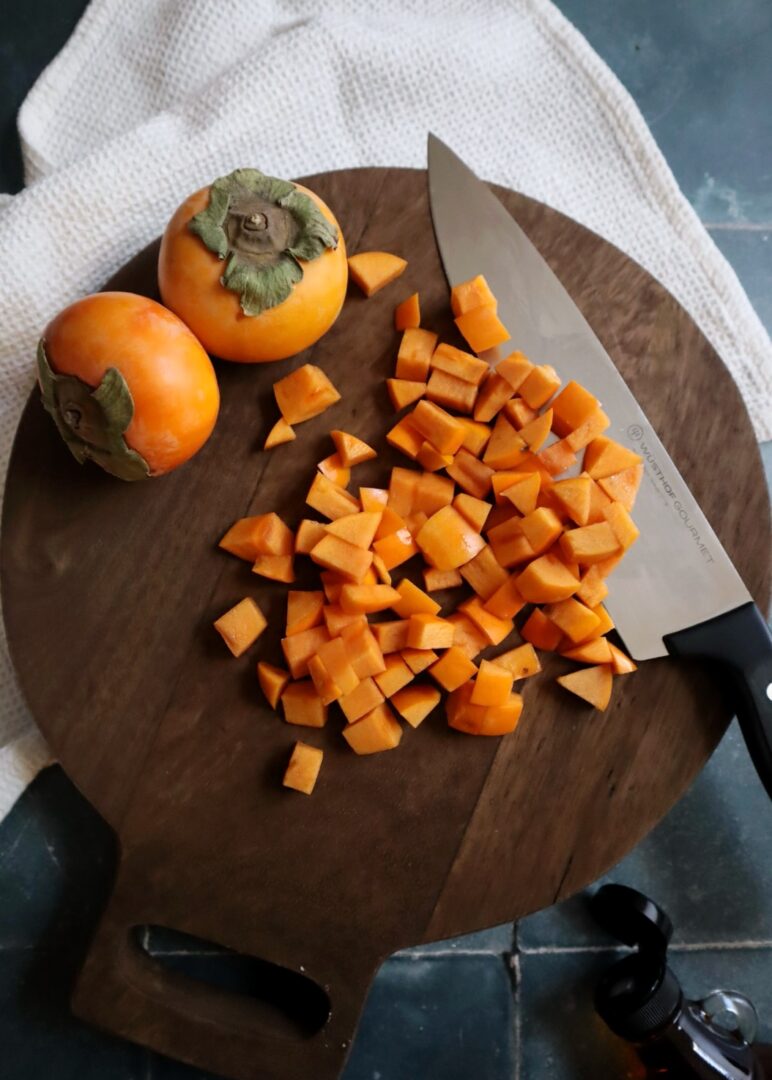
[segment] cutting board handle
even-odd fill
[[[293,973],[266,962],[261,970],[280,972],[280,1001],[270,1001],[270,988],[258,998],[226,990],[172,970],[142,947],[137,924],[154,921],[144,909],[140,920],[127,916],[137,905],[136,877],[129,886],[121,875],[92,942],[72,998],[73,1010],[81,1019],[168,1056],[236,1080],[334,1080],[342,1069],[375,966],[369,972],[346,970],[345,955],[341,955],[342,967],[332,975],[325,971],[323,987],[300,971]]]

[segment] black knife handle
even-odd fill
[[[751,757],[768,794],[772,800],[772,634],[757,606],[750,602],[734,610],[666,637],[664,642],[671,654],[705,659],[717,662],[728,675],[732,686],[732,700]]]

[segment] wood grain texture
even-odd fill
[[[680,796],[718,742],[730,717],[706,672],[667,660],[648,662],[634,678],[618,680],[608,713],[593,713],[556,687],[551,677],[567,665],[557,658],[525,686],[526,711],[515,735],[502,739],[471,739],[448,730],[439,712],[405,737],[399,751],[357,760],[340,737],[340,719],[301,736],[326,750],[322,775],[311,799],[283,791],[279,780],[297,734],[266,707],[253,672],[257,656],[280,664],[285,587],[262,580],[214,546],[227,526],[243,514],[277,510],[293,527],[301,517],[315,462],[330,453],[329,429],[344,428],[380,447],[393,416],[383,380],[392,373],[398,338],[393,329],[393,306],[419,289],[424,324],[457,344],[430,222],[423,171],[368,169],[325,174],[305,180],[335,210],[352,251],[381,248],[408,258],[410,267],[398,282],[368,301],[352,290],[338,323],[315,348],[287,362],[255,367],[218,363],[223,412],[211,441],[189,465],[159,480],[127,486],[73,461],[35,398],[23,414],[11,463],[4,509],[1,570],[5,616],[14,664],[33,713],[71,777],[120,835],[122,857],[115,892],[95,938],[74,998],[77,1014],[127,1037],[237,1080],[335,1077],[343,1064],[370,980],[382,959],[401,947],[494,925],[552,903],[598,877],[631,848]],[[560,276],[633,389],[763,610],[769,597],[769,511],[761,464],[748,418],[732,379],[691,320],[658,283],[620,252],[565,217],[525,197],[497,192]],[[306,974],[330,994],[329,1022],[313,1037],[263,1005],[187,981],[158,967],[133,944],[131,927],[148,923],[168,926]],[[258,448],[277,415],[270,388],[274,380],[308,360],[321,365],[344,395],[340,404],[299,428],[297,441],[265,454]],[[212,620],[246,594],[257,598],[270,624],[256,648],[234,661],[212,629]],[[155,294],[154,247],[143,253],[110,285]],[[356,467],[352,486],[380,482],[400,457],[385,449],[377,461]],[[315,580],[302,557],[300,587]]]

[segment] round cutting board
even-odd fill
[[[392,308],[419,289],[424,324],[458,345],[429,216],[424,172],[367,168],[326,174],[305,180],[337,213],[350,251],[385,249],[410,262],[400,281],[367,301],[352,289],[337,324],[315,348],[287,362],[256,367],[218,363],[223,408],[214,436],[194,461],[163,479],[127,485],[73,461],[34,393],[21,419],[8,477],[2,533],[2,590],[11,655],[32,712],[68,773],[119,834],[122,855],[114,893],[92,945],[73,999],[78,1015],[155,1049],[238,1080],[335,1077],[344,1061],[370,980],[382,959],[398,948],[498,924],[559,900],[598,877],[648,831],[680,796],[718,742],[730,717],[707,672],[666,659],[645,663],[633,677],[616,680],[611,707],[600,715],[557,687],[552,677],[567,665],[556,657],[524,687],[525,709],[518,731],[502,739],[472,738],[450,731],[439,709],[417,730],[407,729],[398,751],[357,759],[340,736],[341,719],[333,714],[325,730],[292,729],[267,707],[254,677],[257,657],[279,664],[286,588],[252,575],[248,565],[217,550],[217,538],[239,516],[274,510],[296,527],[316,462],[331,453],[330,428],[344,428],[380,448],[394,419],[386,391],[398,344]],[[615,248],[567,218],[523,196],[499,189],[498,194],[562,279],[642,404],[763,610],[768,598],[768,505],[760,459],[747,416],[733,381],[691,319],[655,280]],[[163,969],[137,946],[133,927],[147,924],[173,928],[265,961],[263,998],[240,997]],[[296,441],[266,453],[259,446],[277,416],[271,383],[308,360],[322,367],[342,393],[342,402],[298,429]],[[233,659],[212,627],[213,620],[245,595],[255,596],[270,621],[257,646]],[[326,750],[322,774],[311,799],[283,790],[280,776],[298,736]],[[109,284],[156,296],[154,245]],[[399,456],[385,448],[377,460],[356,468],[352,485],[382,484]],[[299,587],[313,587],[308,560],[298,557]]]

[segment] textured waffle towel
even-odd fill
[[[374,8],[368,0],[117,0],[93,0],[72,38],[37,83],[22,107],[19,123],[29,187],[0,208],[4,255],[0,269],[0,467],[3,477],[16,421],[33,381],[32,364],[37,335],[58,308],[99,287],[123,262],[157,235],[183,195],[238,166],[251,165],[288,178],[352,165],[424,166],[427,129],[433,130],[486,177],[543,200],[608,238],[657,276],[683,304],[718,350],[740,386],[760,440],[772,437],[772,347],[734,274],[684,199],[631,98],[581,36],[547,0],[387,0]],[[31,726],[3,644],[0,648],[0,817],[48,755]]]

